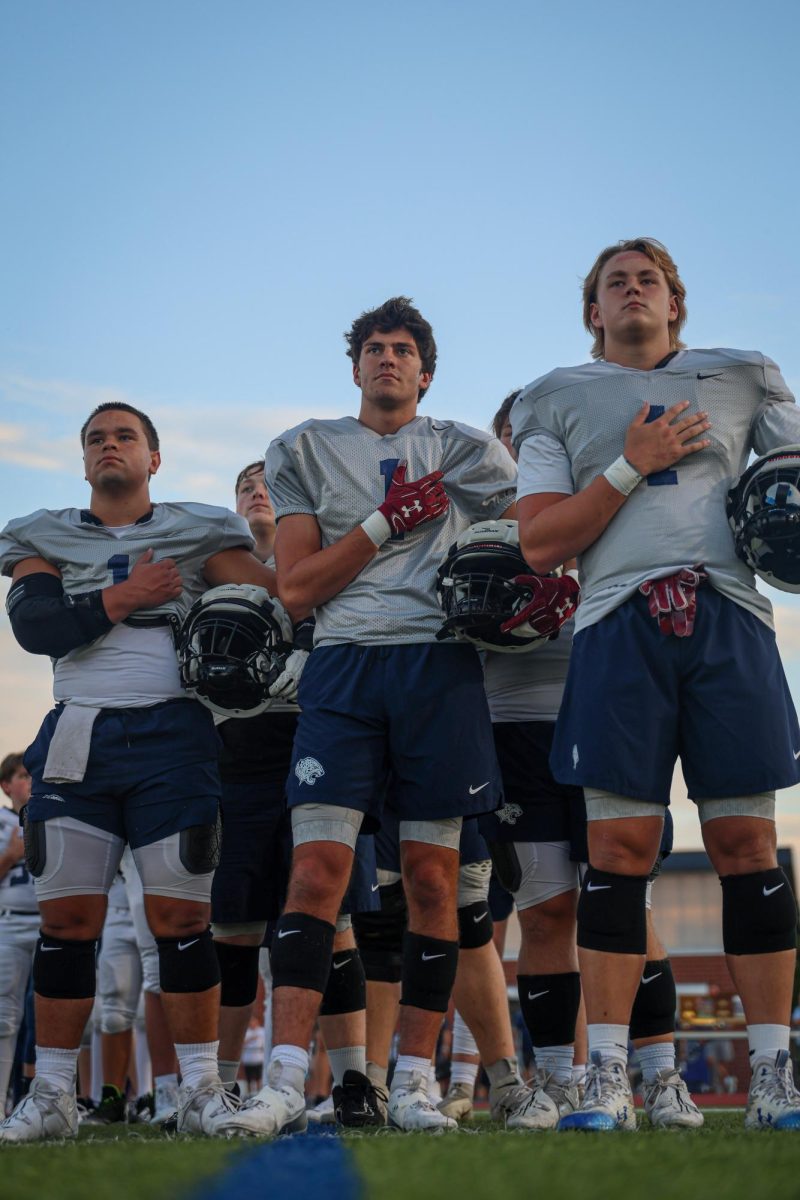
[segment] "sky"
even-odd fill
[[[235,476],[277,433],[311,416],[340,416],[358,405],[341,334],[361,311],[397,294],[411,295],[435,328],[440,362],[424,410],[485,427],[506,393],[555,367],[587,360],[590,343],[580,321],[580,282],[601,247],[625,237],[653,235],[669,246],[688,289],[689,343],[759,349],[777,360],[793,391],[800,389],[800,321],[794,295],[800,270],[797,229],[800,6],[790,0],[675,0],[668,7],[629,2],[546,4],[530,0],[416,0],[387,9],[364,3],[181,0],[110,3],[105,0],[4,0],[0,15],[0,522],[40,507],[68,507],[86,502],[77,430],[97,402],[121,398],[150,413],[161,435],[163,461],[153,498],[231,504]],[[17,649],[4,614],[0,621],[2,752],[26,744],[49,705],[50,665]],[[800,704],[800,602],[787,594],[771,592],[789,683]],[[781,795],[780,838],[800,844],[800,788]],[[676,786],[677,845],[698,846],[697,822]]]

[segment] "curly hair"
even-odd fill
[[[354,364],[358,363],[364,343],[376,332],[387,333],[403,327],[412,335],[422,362],[423,370],[432,377],[435,371],[437,356],[437,350],[432,328],[408,297],[399,296],[391,298],[378,307],[364,312],[353,322],[350,330],[343,334],[348,344],[347,354]],[[427,388],[420,388],[418,398],[422,398]]]

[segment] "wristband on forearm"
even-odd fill
[[[606,470],[603,475],[612,487],[626,497],[631,494],[644,477],[627,460],[624,455],[620,455]]]
[[[361,523],[361,527],[376,547],[380,547],[390,536],[391,532],[391,528],[389,523],[385,516],[378,510],[377,510]]]

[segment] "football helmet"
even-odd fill
[[[501,519],[473,524],[461,534],[437,572],[437,596],[446,619],[436,638],[442,640],[451,637],[470,642],[482,649],[515,653],[533,649],[548,640],[535,634],[525,638],[501,631],[500,626],[513,616],[528,594],[525,588],[512,582],[516,576],[532,574],[520,551],[517,520]]]
[[[284,653],[292,641],[292,624],[283,606],[260,586],[227,584],[212,588],[199,598],[188,613],[180,634],[178,650],[182,686],[213,712],[224,717],[250,717],[263,711],[270,705],[269,678],[277,657]]]
[[[762,579],[779,590],[800,593],[800,445],[789,445],[774,450],[756,460],[743,474],[736,485],[729,491],[727,499],[727,515],[733,532],[736,553]]]

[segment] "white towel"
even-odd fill
[[[67,703],[59,718],[49,749],[43,775],[44,782],[65,783],[81,782],[84,778],[90,752],[92,729],[100,708]]]

